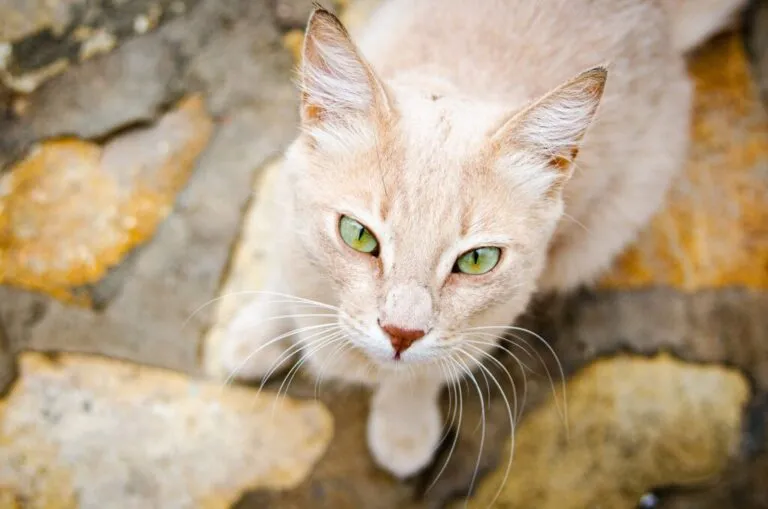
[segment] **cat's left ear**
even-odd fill
[[[389,109],[389,101],[384,87],[371,68],[360,54],[343,25],[334,15],[323,9],[316,9],[310,17],[305,36],[300,74],[301,86],[301,113],[302,123],[306,126],[320,126],[331,127],[335,124],[344,124],[379,113],[386,113]]]
[[[495,133],[492,138],[495,145],[502,151],[527,151],[537,157],[561,176],[555,180],[561,183],[571,175],[572,163],[578,152],[580,143],[593,120],[603,94],[607,76],[607,68],[600,66],[584,72],[550,92],[505,122]]]

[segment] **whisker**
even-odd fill
[[[515,441],[515,435],[516,423],[519,416],[516,416],[513,420],[513,413],[506,395],[499,382],[486,366],[478,362],[477,364],[481,370],[487,371],[489,376],[492,378],[502,397],[507,410],[507,414],[510,424],[510,453],[503,479],[488,507],[492,507],[500,495],[510,474],[514,457]],[[514,406],[517,407],[517,396],[514,382],[510,374],[506,369],[503,364],[491,356],[488,356],[498,364],[507,376],[512,384],[514,395],[515,393]],[[473,348],[478,348],[471,345],[467,345]],[[487,355],[487,353],[480,351]],[[517,414],[516,407],[515,414]]]
[[[259,388],[259,393],[270,378],[283,362],[286,362],[289,358],[309,345],[314,344],[314,338],[335,332],[334,329],[321,329],[321,330],[303,338],[302,337],[283,352],[273,364],[271,368],[263,378]],[[341,330],[339,326],[337,330]]]
[[[338,326],[335,322],[331,323],[307,326],[291,330],[272,339],[266,342],[249,354],[245,358],[231,374],[224,381],[223,386],[227,386],[231,384],[239,372],[251,358],[263,349],[276,342],[296,334],[300,334],[306,332],[323,328],[338,327]]]
[[[485,406],[483,400],[483,394],[481,389],[470,369],[464,361],[460,359],[454,359],[458,364],[459,368],[463,370],[467,376],[472,382],[481,401],[481,436],[478,454],[475,467],[469,487],[467,498],[466,496],[464,507],[468,507],[469,501],[469,494],[473,492],[475,483],[479,472],[480,462],[484,448],[485,443],[486,423],[486,417]],[[467,356],[474,361],[477,362],[473,357],[457,347],[458,352]]]
[[[314,341],[310,346],[314,349],[305,353],[304,353],[298,362],[293,366],[284,379],[278,389],[276,398],[273,404],[273,416],[276,408],[276,404],[281,401],[281,393],[282,395],[282,401],[286,400],[289,387],[301,367],[311,356],[327,346],[331,345],[336,341],[340,339],[343,332],[336,332],[331,334],[330,337]]]
[[[301,366],[315,354],[326,346],[336,342],[336,340],[341,338],[344,334],[340,329],[335,331],[331,331],[326,335],[320,338],[302,344],[302,354],[299,361],[292,368],[287,374],[283,382],[283,384],[287,380],[299,370]]]
[[[190,320],[198,313],[207,307],[226,298],[247,295],[263,295],[279,297],[286,299],[293,299],[283,302],[290,303],[299,302],[312,305],[334,311],[340,311],[340,308],[321,302],[284,293],[265,291],[254,290],[248,291],[249,290],[232,292],[213,298],[196,308],[183,323],[181,327],[182,331],[186,327]],[[274,303],[283,303],[279,301]]]
[[[549,343],[543,337],[532,331],[521,327],[511,326],[493,326],[475,327],[466,330],[473,331],[499,329],[504,330],[517,331],[527,333],[539,340],[541,344],[545,346],[551,354],[557,365],[561,381],[561,389],[563,393],[563,406],[561,407],[555,397],[555,405],[565,427],[567,438],[570,435],[568,421],[567,390],[564,369],[558,355]],[[556,389],[549,370],[542,358],[542,365],[549,376],[552,392],[556,395]]]
[[[266,322],[289,319],[310,318],[333,318],[338,316],[337,313],[312,313],[308,314],[294,313],[293,314],[289,314],[266,317],[248,324],[248,326],[241,329],[244,331],[249,330],[262,325]]]
[[[472,340],[465,340],[463,343],[468,347],[476,351],[484,358],[488,359],[501,369],[501,370],[507,377],[511,385],[514,397],[513,400],[513,406],[516,419],[519,417],[518,411],[517,390],[516,383],[504,364],[489,353],[476,346]],[[524,391],[527,391],[527,384],[524,376]],[[479,366],[484,368],[483,364],[478,362]],[[522,412],[522,407],[519,411]],[[503,391],[501,395],[504,395]]]
[[[456,365],[453,359],[453,354],[451,353],[446,359],[446,368],[451,372],[450,381],[455,391],[458,402],[458,422],[457,429],[458,430],[463,421],[463,396],[459,381],[461,378],[456,370]],[[440,469],[426,490],[427,493],[434,487],[447,467],[454,452],[457,444],[459,435],[457,431],[455,435],[447,456]]]
[[[448,391],[448,408],[447,415],[452,415],[451,422],[446,421],[443,433],[439,441],[440,444],[447,438],[450,433],[451,428],[453,424],[453,420],[455,417],[455,412],[456,408],[454,404],[453,384],[449,383],[447,387]],[[437,361],[443,378],[450,380],[450,376],[446,372],[445,360],[441,358]]]
[[[508,343],[515,347],[519,348],[530,359],[543,365],[545,360],[534,350],[536,349],[531,350],[527,347],[526,343],[523,339],[513,335],[513,338],[485,332],[472,332],[468,331],[460,331],[464,334],[470,334],[474,336],[480,336],[490,338],[494,341],[493,342],[498,348],[502,349],[519,361],[517,356],[499,343]],[[528,370],[531,374],[535,374],[535,371],[526,365],[521,363],[521,366]],[[513,340],[518,339],[520,343]]]
[[[314,397],[316,401],[318,398],[318,394],[320,385],[322,382],[326,368],[330,366],[335,361],[337,357],[341,357],[342,353],[353,346],[348,343],[349,342],[341,341],[339,345],[334,349],[326,360],[323,364],[316,379],[314,389]]]

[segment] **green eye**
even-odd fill
[[[342,216],[339,222],[339,230],[342,240],[351,248],[359,252],[370,254],[374,256],[378,255],[379,244],[376,238],[367,228],[357,221],[347,216]]]
[[[498,263],[500,258],[501,250],[496,247],[480,247],[467,252],[460,256],[457,260],[454,268],[454,272],[459,272],[470,275],[481,275],[486,273],[493,269]]]

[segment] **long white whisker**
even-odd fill
[[[314,398],[318,400],[318,394],[320,385],[324,376],[325,370],[339,357],[341,357],[342,353],[347,349],[353,347],[349,343],[344,341],[340,341],[340,344],[334,349],[326,360],[321,367],[321,368],[315,382],[314,393]]]
[[[520,341],[519,343],[508,337],[501,335],[478,331],[475,332],[469,331],[462,331],[462,333],[491,338],[497,347],[501,348],[519,361],[517,356],[505,347],[504,347],[499,343],[508,343],[515,347],[516,347],[523,351],[529,359],[536,362],[538,357],[538,363],[544,365],[544,360],[535,350],[531,351],[527,346],[524,340],[516,336],[512,336]],[[534,371],[530,368],[521,363],[521,367],[525,367],[529,372],[534,373]],[[537,358],[534,357],[535,354]]]
[[[495,330],[506,330],[517,331],[530,334],[540,341],[540,343],[546,347],[556,362],[560,374],[561,382],[561,389],[563,393],[563,405],[561,409],[556,397],[555,401],[556,408],[562,419],[566,430],[566,436],[570,436],[568,421],[567,392],[564,368],[556,352],[543,337],[534,332],[524,328],[510,325],[511,326],[487,326],[468,329],[468,331],[497,329]],[[550,375],[551,386],[553,394],[557,393]],[[549,370],[545,362],[542,359],[542,365],[549,375]]]
[[[451,383],[447,386],[449,402],[448,400],[448,409],[447,414],[452,416],[452,410],[455,416],[454,396],[452,390],[453,384]],[[444,430],[439,441],[440,444],[447,438],[450,433],[451,426],[453,425],[453,420],[446,422],[444,426]],[[442,359],[438,359],[438,364],[442,374],[443,378],[450,379],[450,375],[446,372],[445,360],[441,358]]]
[[[285,303],[291,303],[298,302],[323,308],[333,311],[341,311],[338,307],[317,301],[282,293],[276,292],[262,291],[255,290],[251,291],[246,291],[230,292],[212,299],[196,308],[182,324],[181,329],[184,329],[191,319],[198,313],[212,304],[224,299],[231,297],[247,295],[263,295],[279,297],[286,299]],[[273,302],[280,303],[283,301]]]
[[[286,379],[288,380],[286,387],[285,394],[286,398],[290,385],[298,372],[300,367],[311,359],[312,356],[317,354],[321,350],[340,342],[343,348],[344,344],[344,332],[339,332],[334,337],[330,338],[320,345],[317,345],[315,349],[303,356],[296,371]]]
[[[510,447],[510,453],[503,479],[498,488],[493,498],[487,507],[492,507],[500,495],[511,471],[514,456],[516,420],[518,416],[513,419],[513,414],[507,397],[499,382],[486,366],[478,362],[480,369],[488,372],[488,374],[492,379],[500,392],[505,404],[510,425],[510,438],[511,442]],[[507,376],[512,384],[513,390],[515,394],[515,406],[517,405],[517,401],[515,385],[511,376],[502,363],[490,356],[497,363]],[[468,345],[479,350],[483,353],[479,348]]]
[[[312,350],[307,349],[302,355],[299,361],[291,368],[278,389],[276,398],[273,404],[273,415],[276,408],[276,403],[281,400],[281,394],[285,388],[282,400],[286,398],[289,387],[302,365],[314,354],[325,347],[330,345],[340,338],[343,332],[335,332],[330,334],[330,337],[324,338],[320,340],[313,341],[311,346]]]
[[[514,412],[516,420],[519,416],[518,411],[517,390],[517,387],[513,377],[511,375],[504,364],[502,363],[492,355],[475,345],[477,342],[465,339],[462,343],[477,352],[483,358],[489,359],[492,362],[507,376],[512,388],[514,397],[513,401]],[[528,390],[524,381],[524,391]],[[484,367],[481,363],[478,363],[479,366]],[[501,395],[505,396],[504,391]],[[522,413],[522,407],[519,412]],[[481,341],[480,344],[484,344]]]
[[[326,335],[338,331],[333,328],[324,328],[319,331],[305,337],[302,337],[283,352],[281,354],[263,378],[258,391],[261,391],[270,378],[278,368],[292,356],[307,346],[312,345],[317,337]],[[338,326],[336,329],[341,330]]]
[[[461,387],[458,381],[460,378],[456,369],[456,363],[451,353],[446,360],[446,368],[451,372],[450,381],[455,390],[455,392],[458,402],[457,406],[458,410],[458,418],[457,431],[460,427],[463,419],[463,395],[461,391]],[[454,452],[457,444],[459,435],[458,430],[455,435],[447,456],[442,466],[428,487],[426,492],[430,491],[436,484],[447,467]]]
[[[278,336],[266,342],[249,354],[245,358],[225,380],[223,384],[225,386],[229,385],[234,379],[245,364],[255,355],[263,349],[276,342],[296,334],[300,334],[306,332],[323,328],[334,327],[339,326],[334,322],[331,323],[315,325],[294,329]]]
[[[475,467],[470,484],[468,494],[465,500],[464,508],[468,507],[469,501],[469,495],[473,492],[475,483],[479,472],[480,462],[484,448],[486,428],[486,414],[482,391],[477,381],[468,365],[462,359],[456,359],[457,364],[465,373],[470,380],[474,385],[481,402],[481,436],[478,454]],[[457,351],[462,354],[477,362],[476,359],[459,348],[457,348]]]

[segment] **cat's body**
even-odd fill
[[[488,334],[514,321],[536,291],[565,290],[593,281],[660,206],[672,178],[685,162],[692,91],[682,52],[718,25],[711,20],[685,27],[671,14],[681,2],[648,0],[391,0],[383,4],[357,40],[364,62],[335,20],[327,12],[315,16],[309,27],[303,74],[303,133],[288,151],[277,191],[274,274],[267,292],[236,319],[225,347],[225,366],[242,377],[262,377],[286,349],[286,341],[269,341],[299,327],[309,366],[317,375],[376,387],[367,436],[376,461],[395,474],[406,477],[428,463],[442,430],[436,397],[447,378],[458,377],[494,345]],[[371,254],[356,251],[338,235],[340,218],[349,216],[375,234],[376,248]],[[487,245],[502,254],[488,273],[472,275],[456,270],[457,257]],[[331,307],[313,307],[281,293],[325,303]],[[739,0],[714,2],[730,13]],[[297,315],[291,322],[275,317]]]

